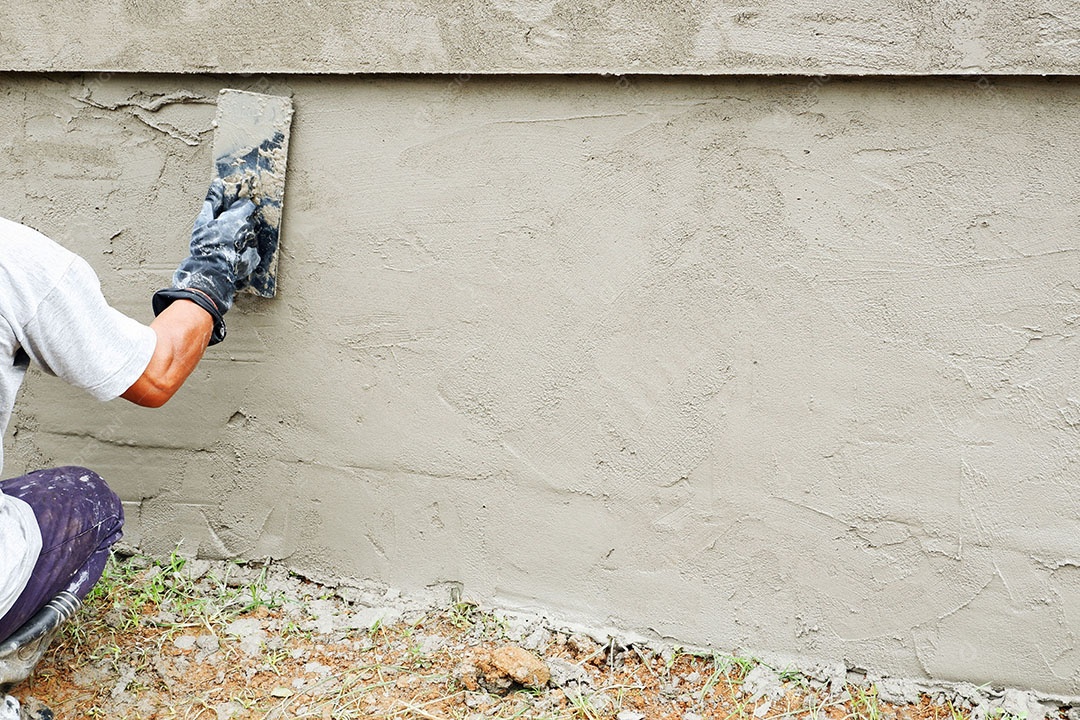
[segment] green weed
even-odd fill
[[[881,720],[881,711],[876,686],[872,685],[868,687],[849,686],[849,691],[851,695],[852,716],[860,720]]]

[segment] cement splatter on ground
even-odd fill
[[[258,718],[400,718],[404,720],[485,720],[489,718],[541,718],[551,720],[675,720],[789,718],[812,720],[961,720],[972,718],[1064,717],[1065,709],[1039,706],[1029,694],[958,688],[927,694],[914,693],[907,704],[885,702],[886,687],[854,682],[842,668],[818,673],[769,666],[754,659],[621,643],[560,630],[549,622],[487,612],[464,600],[440,608],[418,607],[380,586],[331,588],[306,581],[280,567],[182,560],[153,561],[139,556],[114,561],[86,605],[29,681],[13,690],[17,697],[41,699],[62,718],[185,718],[211,720]]]

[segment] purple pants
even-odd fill
[[[0,489],[6,495],[18,498],[30,505],[35,514],[42,538],[42,550],[28,583],[14,605],[0,620],[0,642],[8,638],[50,600],[64,589],[82,600],[102,575],[111,547],[122,536],[123,512],[120,500],[97,474],[84,468],[70,466],[43,470],[0,482]]]

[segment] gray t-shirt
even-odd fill
[[[31,228],[0,218],[0,437],[6,431],[18,391],[30,362],[105,401],[119,396],[137,380],[148,365],[156,345],[155,331],[110,307],[102,295],[98,278],[87,262]],[[7,612],[24,588],[40,551],[41,539],[31,508],[20,500],[0,494],[0,616]],[[4,460],[0,444],[0,468]]]

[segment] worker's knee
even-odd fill
[[[56,544],[68,542],[74,537],[85,534],[93,536],[92,546],[108,545],[120,538],[124,517],[121,501],[100,475],[86,468],[75,466],[64,466],[37,471],[0,483],[0,488],[6,494],[23,500],[33,509],[42,535],[43,545],[42,552],[46,553]]]
[[[0,620],[0,639],[9,638],[47,603],[63,593],[67,604],[85,596],[103,573],[111,546],[122,536],[123,510],[120,500],[99,475],[85,468],[68,466],[43,470],[0,482],[0,489],[4,494],[21,499],[33,510],[42,541],[41,549],[28,582],[15,603]]]
[[[53,480],[63,501],[81,505],[104,526],[111,524],[118,528],[123,522],[123,508],[120,499],[101,476],[89,469],[77,466],[65,466],[41,472],[52,473]]]

